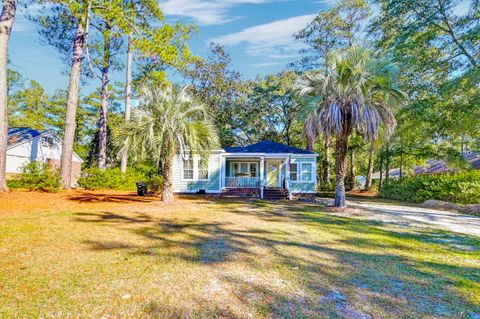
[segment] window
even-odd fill
[[[240,166],[240,172],[239,176],[243,176],[244,177],[249,175],[248,168],[248,163],[241,163]]]
[[[313,167],[312,163],[302,163],[301,166],[301,181],[310,182],[312,181],[312,175]]]
[[[234,162],[230,165],[231,169],[230,176],[233,177],[257,177],[258,173],[257,168],[257,163],[240,162]]]
[[[209,177],[208,172],[208,161],[207,159],[199,158],[198,163],[198,179],[201,180],[208,180]]]
[[[256,167],[257,167],[256,163],[250,163],[250,177],[257,177],[256,174],[257,176],[256,171]]]
[[[290,163],[290,181],[298,181],[298,164],[296,163]]]
[[[42,138],[42,146],[48,147],[52,148],[54,145],[54,141],[53,137],[49,136],[45,136],[43,137]]]
[[[193,160],[194,159],[191,158],[187,159],[183,159],[183,179],[188,180],[193,180],[194,169]]]

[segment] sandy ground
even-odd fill
[[[441,210],[426,208],[408,204],[394,203],[390,201],[370,200],[367,198],[355,198],[351,197],[348,201],[348,206],[354,208],[353,213],[358,216],[360,215],[367,219],[376,220],[387,222],[393,222],[402,223],[406,226],[427,227],[446,230],[469,235],[480,236],[480,217]],[[331,204],[329,199],[326,203]]]
[[[0,193],[0,213],[20,211],[27,212],[37,212],[41,211],[45,212],[66,211],[76,210],[81,211],[95,212],[107,210],[113,210],[122,212],[139,211],[137,212],[146,211],[152,212],[165,210],[165,205],[172,206],[180,206],[185,205],[190,201],[182,197],[177,197],[174,203],[164,204],[157,196],[149,196],[141,197],[137,196],[135,192],[115,191],[108,190],[96,191],[73,190],[69,191],[62,191],[57,193],[28,192],[15,190],[8,193]]]

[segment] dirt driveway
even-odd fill
[[[384,201],[364,199],[350,198],[348,202],[349,206],[357,209],[358,214],[365,214],[365,218],[372,218],[381,220],[387,222],[404,222],[411,225],[427,227],[432,227],[475,236],[480,236],[480,217],[452,212],[426,208],[410,205],[405,205]]]

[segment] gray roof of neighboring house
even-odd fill
[[[290,153],[295,154],[310,154],[314,155],[315,153],[309,151],[279,143],[269,140],[265,140],[260,142],[246,146],[242,147],[225,147],[224,150],[229,153],[281,153],[286,154]]]
[[[420,166],[416,166],[413,168],[413,172],[415,175],[422,174],[428,174],[447,173],[452,172],[456,169],[449,167],[447,161],[443,160],[438,160],[430,159],[426,161],[426,165]],[[463,155],[464,159],[475,169],[480,169],[480,152],[471,152],[473,153]],[[400,168],[394,168],[390,170],[390,177],[399,177],[400,173]],[[374,179],[378,179],[381,173],[377,172],[373,176]]]
[[[7,145],[10,146],[31,140],[32,139],[49,131],[50,130],[36,130],[31,128],[25,127],[15,127],[11,128],[8,128],[7,137]]]

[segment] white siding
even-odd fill
[[[47,159],[60,160],[61,156],[61,142],[55,135],[50,133],[51,134],[44,134],[36,137],[31,140],[15,145],[7,150],[7,160],[6,173],[21,173],[22,167],[27,164],[33,161],[46,161]],[[41,141],[43,136],[54,137],[54,142],[52,146],[46,145],[42,145]],[[83,162],[76,154],[73,154],[72,159],[73,162]]]
[[[204,189],[208,192],[215,193],[220,192],[220,176],[221,158],[220,153],[211,153],[209,157],[208,168],[209,173],[208,176],[208,180],[199,180],[195,178],[192,180],[184,180],[182,175],[183,169],[183,161],[181,156],[177,154],[174,158],[173,173],[173,190],[178,193],[187,192],[194,193],[192,192],[197,192],[201,189]],[[194,176],[198,177],[198,156],[194,156]]]

